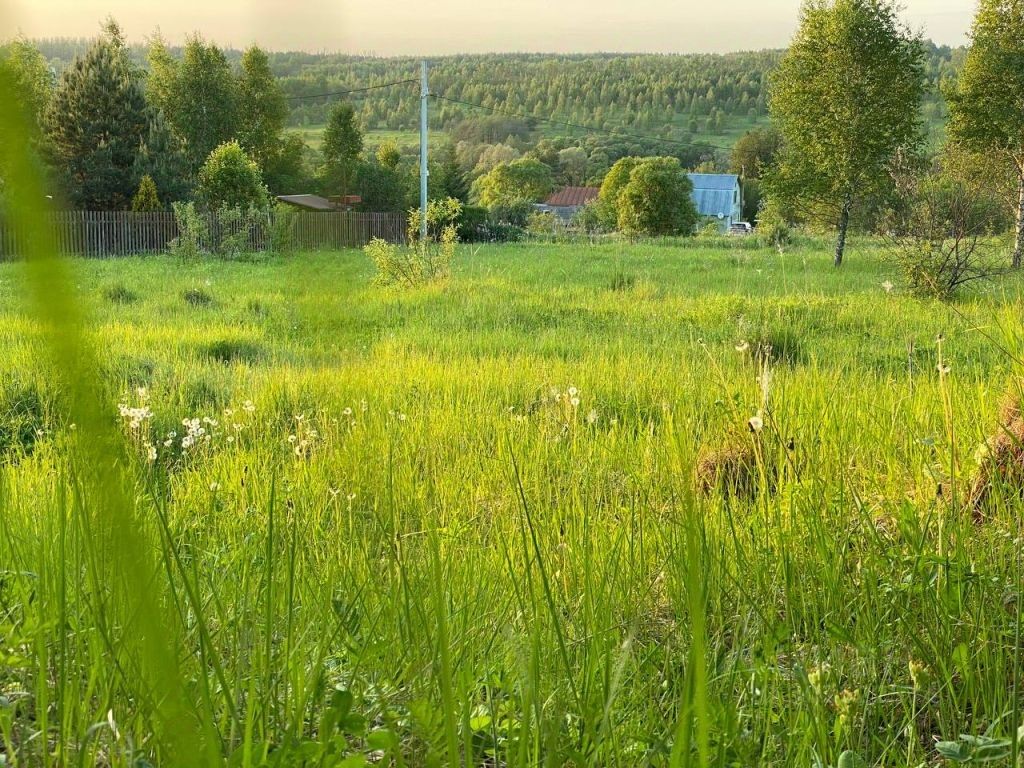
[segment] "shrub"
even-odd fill
[[[914,181],[907,193],[909,201],[904,210],[890,225],[888,254],[911,290],[919,295],[948,300],[966,285],[996,276],[1003,271],[998,252],[989,236],[992,222],[991,208],[977,190],[957,180],[931,174],[923,180]]]
[[[761,242],[780,251],[784,250],[791,243],[791,227],[777,204],[770,200],[766,200],[762,205],[759,214],[755,233]]]
[[[529,234],[536,237],[549,238],[555,237],[564,231],[564,227],[559,219],[553,214],[549,212],[539,211],[534,210],[530,213],[527,219],[526,225],[526,229]]]
[[[587,233],[597,233],[607,231],[609,228],[605,226],[600,200],[593,200],[580,207],[574,216],[572,222],[573,227]]]
[[[463,206],[457,225],[457,236],[461,242],[474,242],[480,240],[490,240],[487,224],[488,216],[488,210],[481,206]]]
[[[159,199],[156,186],[154,181],[150,175],[147,174],[142,176],[138,190],[132,200],[131,209],[134,212],[150,212],[159,211],[163,209]]]
[[[222,208],[238,208],[247,209],[252,206],[263,208],[268,204],[269,193],[264,184],[259,166],[250,158],[235,140],[220,145],[212,151],[198,174],[197,198],[210,210],[218,210]]]
[[[721,237],[722,233],[720,224],[715,221],[707,221],[696,232],[697,237],[704,239],[717,239]]]
[[[272,252],[281,255],[293,255],[296,249],[296,232],[295,234],[297,212],[293,207],[285,204],[278,204],[273,211],[270,228],[270,247]]]
[[[533,204],[527,200],[520,199],[504,202],[493,206],[489,209],[488,222],[491,227],[497,229],[503,227],[525,228],[530,216],[534,211]]]
[[[214,251],[222,257],[235,258],[254,252],[254,240],[258,239],[263,229],[268,223],[267,214],[254,206],[244,207],[228,207],[219,209],[216,213],[214,224],[215,228]]]
[[[194,203],[175,202],[172,206],[179,232],[178,237],[174,238],[169,245],[171,254],[183,261],[188,262],[195,261],[202,255],[204,246],[209,239],[209,229],[206,217],[198,212]]]
[[[457,241],[456,226],[462,206],[457,200],[450,198],[443,201],[430,201],[427,212],[428,234],[424,241],[420,236],[420,212],[416,210],[410,212],[408,237],[410,245],[400,246],[375,238],[363,250],[373,261],[377,269],[377,282],[381,284],[411,287],[448,277]]]

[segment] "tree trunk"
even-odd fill
[[[1016,269],[1020,268],[1022,264],[1022,257],[1024,257],[1024,165],[1018,169],[1018,198],[1016,222],[1016,234],[1015,245],[1012,260],[1012,266]]]
[[[850,216],[851,201],[848,195],[844,201],[838,225],[838,235],[835,249],[834,266],[839,268],[842,264],[845,248]]]

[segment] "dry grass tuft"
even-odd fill
[[[997,429],[979,448],[979,458],[977,470],[968,495],[968,503],[975,521],[980,522],[985,518],[984,510],[993,491],[999,489],[1014,489],[1019,497],[1024,498],[1024,420],[1020,397],[1015,391],[1005,396],[1000,406]]]
[[[764,453],[759,437],[751,435],[744,438],[731,438],[721,446],[702,450],[698,457],[695,469],[695,479],[698,492],[707,496],[717,492],[727,498],[734,497],[751,500],[757,497],[763,483],[762,468],[764,464]],[[764,466],[764,476],[771,480],[774,474]]]

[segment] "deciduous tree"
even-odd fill
[[[901,153],[914,152],[921,142],[920,105],[924,90],[922,41],[899,22],[895,6],[891,0],[807,0],[802,7],[799,30],[771,80],[770,112],[785,141],[777,166],[765,178],[768,193],[813,216],[833,222],[837,232],[834,261],[837,267],[842,263],[851,214],[855,206],[874,193],[892,185],[887,167]]]
[[[629,156],[618,159],[606,175],[601,185],[597,205],[597,218],[603,228],[614,231],[618,224],[618,200],[622,191],[629,182],[630,176],[635,167],[641,162],[640,158]]]
[[[730,160],[730,172],[742,175],[747,178],[759,179],[764,171],[771,167],[782,144],[782,137],[778,130],[772,126],[747,131],[736,143],[733,147]]]
[[[1024,256],[1024,97],[1024,0],[982,0],[971,32],[971,46],[954,88],[948,96],[950,110],[949,133],[951,140],[974,152],[982,152],[1001,158],[1016,173],[1015,193],[1016,235],[1012,263],[1015,268],[1020,267]]]
[[[551,168],[532,158],[521,158],[508,163],[500,164],[487,174],[477,179],[473,186],[473,193],[480,204],[488,208],[506,206],[520,201],[537,202],[550,194],[553,185]]]
[[[236,80],[225,55],[215,44],[207,44],[200,36],[193,36],[187,41],[181,62],[174,61],[160,38],[155,38],[149,47],[150,73],[147,83],[150,100],[165,116],[182,145],[190,169],[194,174],[214,149],[238,134],[238,90]]]
[[[344,195],[348,194],[357,169],[358,160],[363,148],[363,136],[352,105],[347,102],[340,102],[333,108],[325,131],[322,151],[324,160],[325,181],[331,186],[336,186],[338,192]]]
[[[628,234],[642,234],[651,236],[692,234],[698,221],[698,215],[691,197],[693,186],[677,158],[658,157],[644,159],[632,169],[628,181],[617,198],[618,221],[619,229]]]
[[[256,45],[246,50],[241,59],[241,71],[238,84],[238,117],[239,123],[238,140],[247,153],[266,171],[273,158],[280,150],[281,138],[288,115],[287,103],[280,85],[271,70],[267,54]]]

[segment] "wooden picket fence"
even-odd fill
[[[169,250],[172,242],[180,234],[174,212],[137,213],[128,211],[101,212],[85,211],[61,211],[44,214],[46,233],[52,247],[62,254],[99,258],[162,253]],[[297,250],[331,250],[363,246],[375,237],[398,244],[405,241],[407,220],[404,213],[322,212],[297,212],[293,214],[292,237]],[[240,234],[246,227],[247,250],[258,252],[270,250],[274,212],[270,212],[256,220],[227,221],[213,214],[207,215],[203,246],[212,251],[227,236]],[[17,222],[0,216],[0,260],[24,256],[25,228]]]

